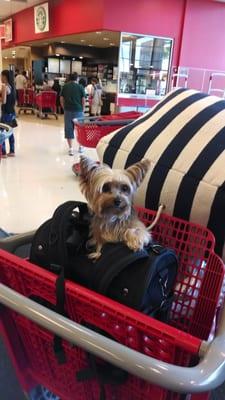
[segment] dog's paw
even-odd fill
[[[142,250],[146,245],[148,245],[151,240],[151,235],[148,231],[138,228],[129,228],[131,229],[127,229],[124,236],[124,241],[125,243],[131,250],[136,251]]]
[[[92,260],[92,261],[96,261],[100,258],[101,254],[101,252],[92,252],[94,253],[90,253],[88,256],[88,258]]]

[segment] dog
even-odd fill
[[[151,235],[143,223],[138,218],[133,206],[133,198],[135,193],[142,182],[150,166],[150,161],[146,159],[140,161],[124,170],[114,170],[104,164],[100,164],[85,156],[81,156],[80,165],[80,187],[82,192],[85,196],[92,214],[89,246],[95,247],[95,251],[88,255],[90,259],[97,260],[101,255],[102,246],[106,243],[124,242],[131,250],[136,251],[143,249],[151,240]]]

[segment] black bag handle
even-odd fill
[[[86,212],[87,214],[87,204],[85,203],[74,201],[67,201],[58,207],[55,211],[52,219],[49,237],[49,258],[54,261],[55,264],[62,266],[66,261],[68,257],[67,250],[66,242],[67,236],[66,237],[67,232],[67,228],[69,224],[70,218],[74,209],[78,208],[80,215],[81,220]]]

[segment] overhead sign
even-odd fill
[[[35,33],[41,33],[49,31],[49,9],[48,2],[35,7],[34,8],[34,17],[35,29]]]
[[[11,18],[9,19],[5,21],[4,20],[5,30],[5,41],[7,42],[12,41],[12,20]]]

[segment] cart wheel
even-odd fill
[[[73,172],[78,178],[80,174],[80,163],[79,162],[74,164],[73,163],[72,170]]]
[[[55,395],[47,389],[45,387],[41,386],[36,386],[31,392],[29,396],[29,400],[60,400],[60,398],[59,397]]]

